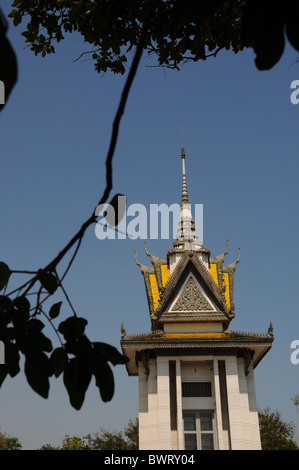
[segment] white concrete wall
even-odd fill
[[[223,431],[222,422],[218,360],[225,360],[231,445],[231,450],[261,449],[253,372],[249,366],[249,375],[245,377],[244,359],[231,356],[209,356],[160,356],[156,359],[149,359],[150,375],[146,378],[144,366],[140,363],[138,367],[139,379],[139,450],[167,450],[184,449],[184,436],[182,411],[187,409],[198,410],[208,409],[215,410],[215,425],[216,447],[221,450],[229,450],[229,436],[227,431]],[[169,360],[176,360],[177,414],[177,431],[170,431],[169,369]],[[182,381],[198,381],[210,381],[212,385],[212,397],[182,397]]]

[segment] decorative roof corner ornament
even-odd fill
[[[124,326],[122,322],[121,324],[121,339],[124,339],[126,336],[126,329],[125,331]]]
[[[238,259],[229,265],[223,267],[223,271],[226,272],[234,272],[236,269],[236,264],[240,262],[240,251],[241,247],[240,245],[237,251],[238,253]]]
[[[135,256],[135,261],[136,265],[140,267],[140,271],[143,273],[154,273],[154,269],[150,267],[144,265],[140,263],[137,259],[137,252],[134,248]]]
[[[217,256],[212,258],[210,261],[210,263],[221,263],[223,264],[225,256],[228,254],[229,250],[229,237],[226,241],[227,248],[225,252]]]
[[[273,328],[273,324],[271,320],[269,326],[267,333],[269,336],[274,337]]]
[[[156,256],[149,253],[147,249],[148,244],[146,239],[145,241],[144,239],[145,245],[145,251],[147,256],[150,257],[151,261],[151,262],[154,266],[155,263],[162,264],[167,264],[167,260]]]

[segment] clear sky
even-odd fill
[[[291,400],[299,391],[299,366],[291,363],[291,342],[299,338],[298,285],[298,196],[299,144],[298,121],[299,106],[291,103],[291,82],[299,78],[299,64],[291,65],[299,54],[288,45],[279,64],[267,72],[259,72],[254,66],[254,52],[247,50],[237,55],[221,51],[215,59],[187,65],[179,72],[150,67],[155,62],[144,56],[132,88],[121,127],[113,165],[113,193],[125,193],[128,204],[180,203],[181,193],[181,162],[182,128],[186,159],[188,190],[191,203],[204,205],[204,245],[210,248],[213,256],[224,252],[226,239],[230,236],[230,252],[225,261],[234,261],[241,244],[241,259],[235,274],[235,296],[236,316],[230,325],[230,329],[266,333],[271,319],[275,337],[272,349],[255,370],[258,407],[281,411],[282,419],[295,422],[299,434],[299,415]],[[16,28],[10,23],[9,36],[18,57],[19,79],[11,97],[1,115],[0,258],[13,269],[37,269],[46,265],[66,243],[95,208],[105,185],[105,160],[114,116],[125,78],[107,73],[103,77],[95,72],[91,61],[72,62],[86,47],[76,34],[57,46],[56,54],[45,58],[37,57],[24,45],[20,27]],[[150,322],[143,279],[134,260],[134,247],[141,263],[148,264],[143,240],[98,240],[92,226],[87,233],[75,262],[65,282],[66,289],[78,313],[88,319],[87,334],[91,340],[108,342],[119,348],[121,321],[128,334],[150,331]],[[120,430],[138,415],[138,383],[136,377],[128,377],[124,366],[115,366],[116,391],[112,402],[104,405],[92,381],[80,412],[72,409],[61,379],[51,379],[50,397],[46,401],[29,388],[22,371],[15,379],[7,379],[0,390],[0,430],[19,438],[25,449],[36,449],[47,442],[58,446],[66,434],[83,436],[101,429]],[[173,240],[148,240],[148,251],[164,258]],[[71,314],[64,301],[62,316]],[[8,2],[3,11],[9,13]]]

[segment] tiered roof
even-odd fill
[[[234,294],[234,274],[240,259],[240,247],[237,258],[232,264],[224,264],[225,258],[229,251],[229,240],[227,240],[227,250],[221,254],[211,258],[209,249],[202,246],[196,231],[188,197],[185,167],[185,152],[182,148],[183,177],[181,209],[177,238],[165,259],[149,253],[145,241],[145,251],[151,262],[151,267],[139,263],[135,250],[135,260],[144,278],[151,322],[151,332],[128,336],[123,326],[121,328],[121,344],[124,354],[130,358],[127,368],[130,375],[137,374],[136,354],[177,353],[181,350],[185,354],[214,354],[220,352],[224,354],[241,354],[256,366],[271,347],[274,338],[272,322],[266,334],[231,331],[227,330],[235,315]]]

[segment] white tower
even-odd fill
[[[271,347],[274,338],[271,322],[267,334],[244,333],[228,330],[229,324],[234,317],[233,288],[236,265],[240,259],[240,252],[237,260],[224,267],[224,260],[229,248],[227,240],[227,249],[223,254],[210,259],[210,250],[203,247],[196,233],[187,191],[184,148],[182,150],[183,186],[180,218],[176,240],[171,251],[167,252],[167,259],[159,258],[148,253],[146,243],[146,252],[151,260],[152,267],[141,265],[136,259],[144,278],[151,320],[151,332],[128,336],[122,325],[121,345],[123,352],[131,360],[126,364],[128,375],[139,375],[139,450],[193,450],[198,449],[243,450],[261,449],[254,380],[254,369]]]

